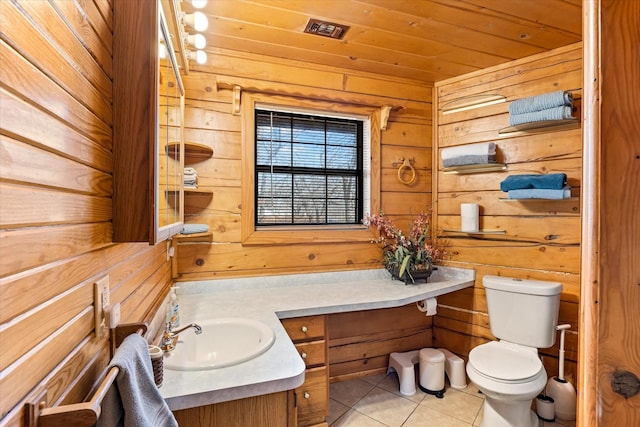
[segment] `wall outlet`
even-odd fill
[[[105,319],[106,325],[109,329],[113,329],[117,327],[120,322],[120,318],[121,314],[120,309],[120,303],[115,303],[115,304],[105,307]]]
[[[105,309],[110,305],[110,288],[109,277],[108,274],[94,283],[94,303],[95,325],[96,337],[101,338],[106,335]]]

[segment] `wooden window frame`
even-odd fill
[[[366,225],[274,226],[256,228],[255,219],[255,110],[258,103],[262,109],[265,105],[277,108],[307,109],[321,113],[331,114],[331,112],[368,117],[370,124],[370,212],[378,212],[380,208],[380,120],[381,111],[379,107],[329,102],[325,101],[242,91],[241,101],[242,139],[242,187],[241,241],[243,245],[266,245],[367,242],[375,236]]]

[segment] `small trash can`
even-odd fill
[[[419,387],[423,392],[434,395],[439,398],[443,397],[445,389],[445,354],[439,350],[431,348],[420,349],[419,356]]]

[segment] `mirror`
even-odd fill
[[[164,16],[160,11],[159,37],[158,108],[158,140],[156,146],[156,207],[155,211],[156,219],[156,242],[164,240],[181,231],[183,226],[183,204],[182,177],[184,156],[180,156],[184,151],[183,127],[184,91],[174,52]]]

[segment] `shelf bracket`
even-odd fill
[[[380,130],[386,130],[390,113],[392,109],[392,106],[388,105],[384,105],[380,107]]]
[[[241,99],[241,86],[237,85],[233,85],[232,104],[232,114],[235,115],[240,115]]]

